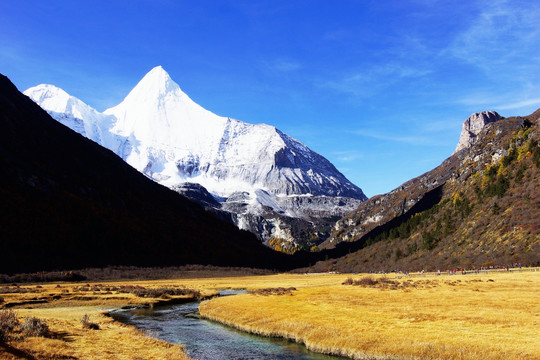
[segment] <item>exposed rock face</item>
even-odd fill
[[[306,231],[317,236],[320,242],[329,237],[329,232],[321,233],[319,227],[330,228],[331,223],[340,217],[355,210],[363,201],[359,200],[339,197],[305,195],[273,197],[262,190],[258,190],[257,198],[262,199],[266,198],[266,202],[258,203],[259,207],[256,214],[252,211],[256,206],[248,192],[234,192],[227,198],[222,198],[212,195],[201,184],[185,183],[172,189],[196,201],[219,217],[235,224],[241,229],[250,231],[258,235],[262,242],[266,242],[273,238],[278,238],[298,245],[302,237],[301,233]],[[290,216],[290,209],[295,211],[294,216]]]
[[[459,141],[456,148],[454,152],[455,153],[463,149],[471,147],[477,140],[477,138],[482,129],[489,123],[497,121],[503,119],[497,112],[493,111],[483,111],[485,112],[474,113],[463,123],[462,130]]]
[[[199,184],[186,182],[186,183],[181,184],[176,187],[172,187],[171,189],[183,195],[200,204],[205,208],[212,207],[220,208],[221,206],[214,196],[209,193],[206,188]]]
[[[408,181],[397,188],[386,194],[372,197],[360,205],[355,211],[338,221],[334,227],[332,236],[323,243],[319,248],[333,248],[339,243],[345,241],[354,241],[378,226],[386,223],[396,217],[403,215],[408,211],[423,198],[425,194],[441,186],[454,176],[460,162],[457,156],[464,157],[459,154],[446,160],[438,167],[420,176]]]

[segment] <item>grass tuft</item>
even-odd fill
[[[100,328],[98,324],[90,321],[90,316],[87,314],[85,314],[82,318],[80,322],[81,322],[83,329],[95,330],[99,330]]]
[[[0,310],[0,341],[4,341],[9,338],[9,334],[15,329],[15,327],[19,325],[19,321],[16,314],[13,310]]]
[[[21,326],[21,330],[24,336],[39,337],[46,337],[50,335],[49,327],[45,321],[34,317],[27,317]]]

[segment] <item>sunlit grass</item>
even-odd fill
[[[201,303],[200,310],[202,315],[246,331],[268,336],[286,337],[306,344],[310,349],[321,352],[337,354],[359,359],[377,357],[409,357],[447,359],[540,359],[540,272],[535,272],[430,277],[410,280],[408,286],[398,286],[395,291],[388,287],[365,287],[340,284],[349,276],[343,276],[332,285],[318,285],[311,287],[298,288],[292,295],[274,296],[264,296],[249,294],[214,299]],[[407,279],[399,279],[401,284]],[[294,281],[287,284],[295,286]]]

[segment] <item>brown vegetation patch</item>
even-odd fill
[[[33,317],[27,317],[24,321],[20,328],[23,336],[32,337],[45,337],[49,336],[50,332],[48,324],[44,320]]]
[[[400,289],[405,290],[409,288],[422,289],[427,289],[439,286],[440,284],[438,280],[431,280],[427,279],[415,280],[408,279],[404,280],[394,279],[389,279],[384,277],[378,278],[370,276],[366,276],[359,279],[354,279],[350,277],[345,280],[341,285],[347,285],[367,287],[394,290]],[[454,281],[446,281],[445,283],[449,285],[455,285],[459,284],[460,280]],[[478,282],[482,280],[474,280]]]
[[[10,334],[19,324],[19,320],[18,320],[15,312],[11,310],[0,310],[0,342],[2,342],[9,338]]]
[[[248,290],[248,294],[257,295],[267,296],[272,295],[293,295],[293,291],[296,291],[296,288],[292,287],[286,288],[282,287],[278,287],[276,288],[266,288],[260,289]]]
[[[98,324],[90,321],[90,316],[87,314],[85,314],[81,320],[81,322],[83,329],[95,330],[99,330],[100,328]]]
[[[42,291],[40,288],[34,287],[22,287],[15,285],[13,286],[7,286],[0,288],[0,294],[14,294],[33,293],[38,293]]]

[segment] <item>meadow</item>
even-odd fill
[[[342,355],[357,359],[414,358],[445,359],[540,359],[540,271],[514,271],[449,276],[429,274],[419,276],[350,274],[292,274],[200,277],[195,274],[190,278],[135,281],[67,282],[23,284],[0,284],[0,312],[14,311],[20,323],[0,343],[0,359],[188,359],[182,346],[167,343],[112,319],[107,312],[126,306],[154,306],[166,303],[205,299],[200,306],[201,315],[245,331],[270,336],[285,337],[304,344],[315,351]],[[38,318],[47,324],[47,333],[40,336],[24,334],[23,325],[27,318]],[[247,294],[209,299],[221,289],[249,289]]]
[[[302,282],[310,276],[299,277],[295,291],[257,291],[232,297],[217,298],[201,303],[199,308],[202,316],[259,335],[287,338],[304,344],[313,351],[359,359],[540,359],[540,272],[504,273],[411,277],[379,277],[362,275],[348,276],[330,276],[324,279],[334,281],[334,284],[307,285]],[[284,284],[295,286],[295,281],[276,281],[273,285]]]

